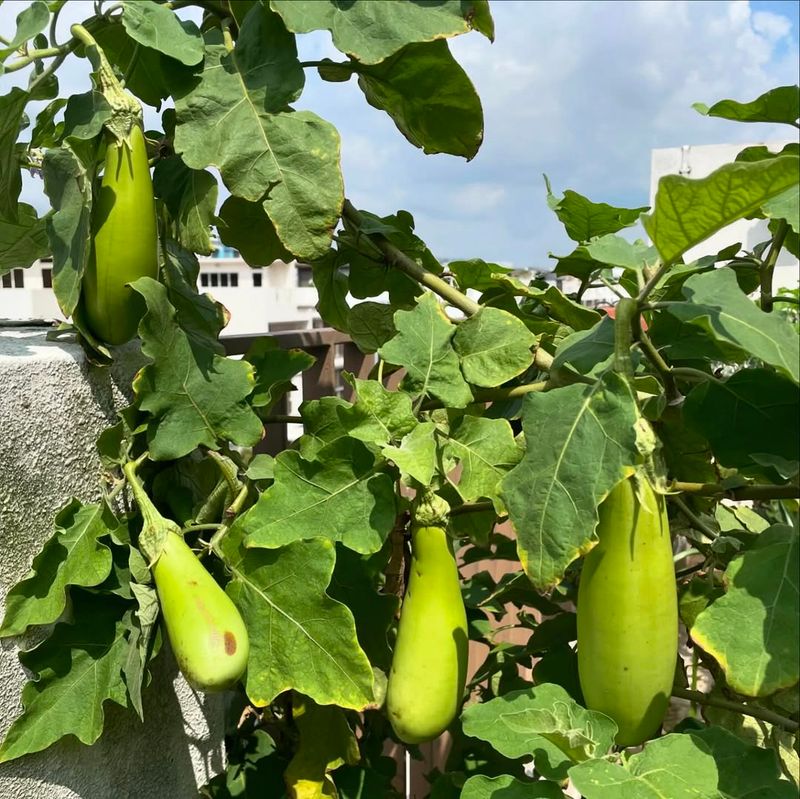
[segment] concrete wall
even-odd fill
[[[77,344],[46,342],[44,329],[0,327],[0,600],[4,601],[8,589],[28,572],[32,558],[51,534],[54,512],[73,495],[84,501],[96,500],[100,465],[93,445],[100,431],[115,421],[115,409],[127,403],[132,375],[143,362],[136,346],[124,349],[115,365],[107,370],[89,366]],[[197,789],[223,768],[222,740],[225,707],[223,697],[195,693],[182,679],[169,652],[163,652],[153,666],[153,682],[144,693],[145,724],[141,724],[134,714],[107,703],[105,733],[93,747],[86,747],[70,736],[43,752],[0,765],[0,798],[26,799],[194,799]],[[25,676],[15,653],[22,642],[4,642],[0,651],[0,738],[21,710],[19,695]]]

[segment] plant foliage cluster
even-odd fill
[[[246,675],[236,692],[228,746],[231,767],[203,790],[212,797],[394,797],[395,762],[383,754],[393,733],[381,708],[392,655],[409,495],[429,488],[450,506],[449,531],[472,574],[462,585],[471,638],[486,655],[467,685],[465,709],[449,728],[454,742],[445,768],[430,775],[432,799],[562,798],[567,781],[585,798],[796,796],[798,780],[798,294],[772,284],[779,252],[798,254],[798,146],[749,148],[706,178],[664,177],[652,208],[618,208],[569,190],[546,198],[575,246],[554,268],[581,284],[573,295],[477,258],[442,264],[417,235],[409,211],[381,217],[346,201],[335,126],[308,110],[295,110],[309,68],[331,83],[356,80],[370,106],[389,115],[405,139],[425,152],[475,157],[484,134],[480,100],[446,40],[471,31],[493,39],[493,21],[486,0],[419,2],[215,0],[100,4],[71,39],[56,41],[56,21],[66,3],[33,0],[0,46],[0,74],[29,69],[29,82],[0,96],[0,272],[52,255],[56,298],[94,362],[108,364],[115,351],[93,335],[81,313],[81,286],[90,256],[93,189],[105,147],[103,129],[115,116],[98,64],[101,52],[129,93],[163,112],[159,130],[147,130],[160,227],[159,279],[141,278],[132,285],[147,309],[137,331],[146,363],[133,380],[135,400],[97,441],[105,476],[99,501],[68,500],[28,575],[9,592],[0,636],[40,633],[40,643],[19,655],[31,678],[22,691],[23,710],[0,747],[0,762],[42,751],[66,735],[91,745],[101,735],[110,702],[140,715],[151,669],[163,655],[159,601],[143,550],[143,513],[122,503],[134,471],[159,513],[175,523],[238,608],[251,640]],[[584,706],[576,666],[574,605],[583,555],[595,545],[599,505],[617,484],[645,466],[668,499],[686,657],[677,662],[674,695],[693,701],[690,717],[634,754],[614,747],[615,721]],[[209,254],[212,228],[254,268],[292,257],[311,264],[322,317],[377,360],[369,380],[348,376],[352,398],[328,397],[301,405],[303,436],[276,457],[254,453],[292,382],[314,359],[265,337],[240,360],[227,358],[219,339],[227,311],[209,295],[197,293],[198,254]],[[799,87],[787,85],[746,103],[726,99],[698,112],[738,122],[798,123]],[[686,253],[741,217],[767,219],[770,238],[747,251],[739,245],[687,262]],[[60,96],[57,70],[69,53],[90,59],[95,83],[82,94]],[[606,283],[634,310],[621,321],[581,304],[586,289]],[[342,60],[301,63],[296,37],[328,30]],[[52,208],[42,216],[19,199],[22,167],[40,171]],[[175,13],[187,5],[203,10],[200,27]],[[640,220],[652,244],[623,235]],[[496,560],[518,564],[497,580],[489,568]],[[700,673],[714,677],[709,693],[696,691]],[[509,644],[499,623],[525,633]],[[219,178],[230,194],[218,208]]]

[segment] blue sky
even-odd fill
[[[337,126],[342,136],[343,169],[347,196],[359,207],[384,215],[403,208],[415,215],[418,232],[441,259],[478,257],[522,267],[547,267],[549,250],[562,254],[572,247],[546,204],[542,173],[548,173],[556,194],[569,187],[595,200],[627,206],[647,205],[651,148],[695,144],[768,141],[793,135],[791,130],[764,125],[741,125],[699,116],[690,104],[728,98],[750,100],[772,87],[798,82],[798,3],[785,0],[649,0],[601,1],[496,0],[490,3],[497,27],[494,45],[475,32],[451,40],[451,48],[479,90],[485,113],[485,140],[473,162],[444,155],[426,156],[409,145],[386,115],[368,106],[354,80],[344,84],[327,84],[308,69],[306,88],[296,107],[311,109]],[[326,32],[299,36],[300,56],[308,61],[328,57],[341,60]],[[63,91],[85,91],[89,81],[87,63],[73,59],[62,79]],[[0,6],[0,29],[6,29],[24,4],[18,1]],[[39,186],[26,179],[23,197],[41,207]],[[150,112],[147,124],[156,125],[159,116]],[[89,14],[77,4],[75,17]],[[10,82],[0,77],[0,93]]]

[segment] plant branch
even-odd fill
[[[467,503],[450,508],[450,516],[457,516],[475,512],[494,511],[494,507],[492,501],[483,501],[481,502]]]
[[[709,539],[714,542],[718,537],[718,533],[714,530],[690,509],[686,503],[679,497],[675,496],[670,496],[671,500],[692,525],[694,527]]]
[[[791,732],[797,732],[800,726],[796,721],[764,708],[755,707],[700,692],[673,686],[672,692],[673,696],[695,702],[699,704],[727,710],[762,720]]]
[[[265,424],[304,424],[304,419],[300,416],[297,416],[276,414],[274,415],[269,415],[261,418],[261,421]]]
[[[715,496],[736,501],[755,500],[788,499],[800,498],[800,486],[789,484],[780,486],[765,484],[757,484],[728,488],[720,484],[687,482],[673,480],[668,488],[673,491],[704,496]]]
[[[668,405],[679,405],[683,400],[683,396],[677,387],[672,370],[658,351],[645,331],[641,327],[640,318],[637,314],[635,322],[637,339],[640,347],[659,375],[666,390]]]
[[[636,299],[637,304],[640,308],[644,303],[649,295],[664,275],[672,266],[672,262],[662,263],[656,271],[650,277],[640,291]]]
[[[773,304],[782,302],[795,304],[796,305],[800,305],[800,297],[797,297],[785,295],[780,295],[772,298]]]
[[[432,291],[454,307],[460,309],[466,316],[472,316],[480,310],[481,306],[454,287],[435,274],[422,267],[383,236],[375,234],[368,234],[368,239],[372,241],[383,254],[389,264],[403,272]],[[363,228],[363,219],[360,212],[346,199],[343,210],[343,215],[358,228]]]
[[[66,44],[56,47],[52,47],[29,51],[27,55],[22,57],[4,67],[4,73],[11,73],[30,65],[35,61],[64,54],[65,56],[69,51],[70,44]]]
[[[760,303],[762,311],[768,313],[772,311],[773,307],[772,285],[775,265],[788,232],[788,225],[785,219],[780,219],[767,255],[760,269],[760,288],[761,294]]]

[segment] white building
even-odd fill
[[[218,244],[212,256],[200,258],[199,291],[207,291],[230,311],[230,322],[222,335],[249,335],[281,330],[310,328],[321,324],[316,310],[317,294],[312,281],[311,267],[301,264],[277,261],[267,268],[253,269],[231,248]],[[34,263],[30,268],[13,270],[0,279],[0,320],[51,320],[64,318],[56,302],[52,289],[52,264],[48,259]]]

